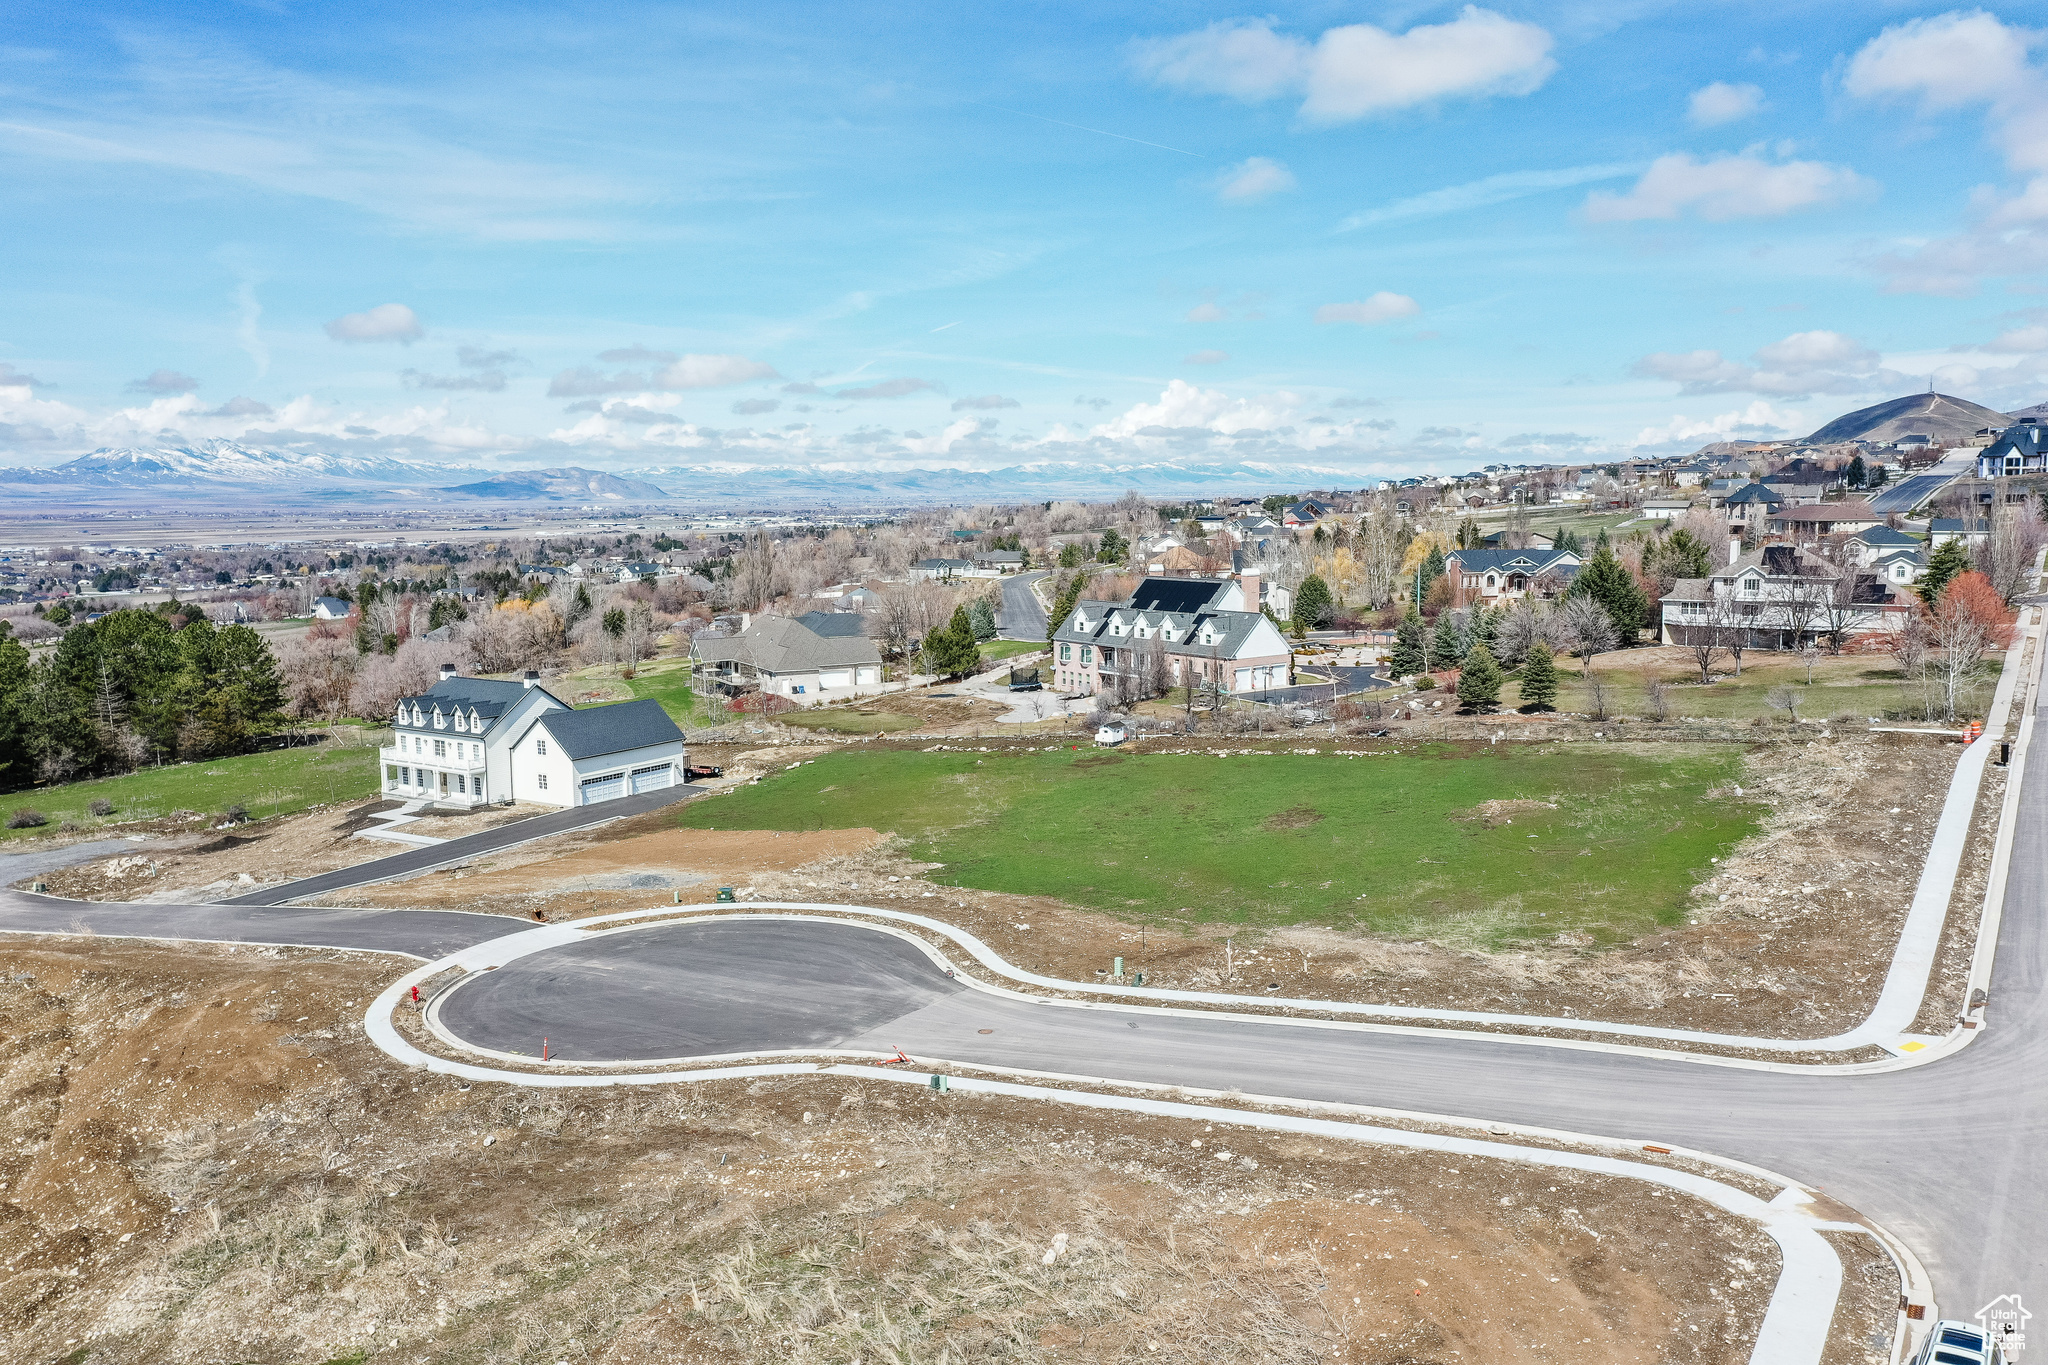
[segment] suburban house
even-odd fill
[[[1691,499],[1679,498],[1648,500],[1641,504],[1639,511],[1640,516],[1646,519],[1671,521],[1681,519],[1690,511],[1692,504]]]
[[[1762,483],[1751,483],[1728,494],[1723,504],[1723,509],[1732,524],[1743,527],[1761,527],[1768,517],[1775,514],[1783,505],[1784,499],[1777,491]]]
[[[1889,581],[1874,574],[1836,565],[1801,546],[1774,544],[1744,553],[1705,579],[1679,579],[1661,603],[1661,642],[1683,646],[1706,642],[1732,647],[1764,649],[1799,649],[1833,633],[1851,636],[1892,629],[1913,609]]]
[[[1791,536],[1796,539],[1813,539],[1844,532],[1864,531],[1884,524],[1885,514],[1872,511],[1869,501],[1859,501],[1785,506],[1765,518],[1765,530],[1769,533]]]
[[[1333,510],[1327,505],[1313,498],[1304,500],[1284,509],[1281,519],[1282,525],[1289,529],[1310,528],[1331,515]]]
[[[1021,571],[1025,564],[1024,552],[1011,550],[994,550],[975,553],[972,561],[975,568],[980,571],[1007,574]]]
[[[1454,550],[1444,557],[1456,604],[1495,606],[1503,600],[1528,596],[1532,591],[1539,597],[1555,597],[1567,587],[1581,565],[1581,556],[1571,551],[1545,547],[1516,550],[1476,548]]]
[[[330,596],[320,596],[313,601],[312,616],[319,621],[344,619],[349,615],[353,604],[347,600]]]
[[[1080,600],[1052,636],[1056,685],[1066,695],[1088,695],[1117,690],[1120,678],[1143,679],[1157,666],[1170,686],[1216,684],[1225,692],[1245,695],[1291,684],[1291,651],[1274,623],[1254,607],[1259,595],[1258,574],[1243,574],[1237,579],[1215,580],[1146,577],[1124,603]]]
[[[2048,472],[2048,429],[2032,418],[2005,430],[1977,456],[1977,478],[1990,479]]]
[[[657,702],[646,700],[574,709],[539,686],[538,674],[529,671],[522,682],[462,677],[452,665],[443,665],[440,680],[424,693],[401,698],[393,722],[393,743],[379,750],[386,795],[464,809],[517,800],[561,806],[582,805],[673,785],[683,780],[686,758],[682,733]]]
[[[1865,566],[1873,573],[1888,583],[1907,586],[1916,581],[1925,568],[1925,551],[1921,549],[1892,549],[1880,555]]]
[[[882,661],[877,645],[864,634],[864,618],[856,613],[812,611],[796,617],[764,616],[752,620],[738,636],[714,636],[700,632],[691,643],[692,668],[722,694],[731,695],[753,689],[810,704],[825,697],[876,688],[882,683]]]
[[[1919,538],[1887,526],[1881,525],[1857,531],[1844,541],[1845,551],[1860,565],[1867,566],[1881,557],[1897,551],[1919,551],[1924,544]]]
[[[942,580],[970,574],[976,567],[971,560],[952,558],[927,558],[916,562],[910,567],[909,574],[913,580]]]
[[[647,562],[631,562],[621,565],[616,571],[617,580],[622,583],[631,583],[660,577],[666,572],[663,565]]]
[[[1149,557],[1145,566],[1147,573],[1154,575],[1192,575],[1201,572],[1203,565],[1203,558],[1183,546],[1175,545]]]
[[[1988,538],[1991,529],[1989,521],[1981,518],[1967,521],[1960,518],[1934,518],[1929,521],[1929,547],[1930,551],[1950,539],[1960,539],[1969,547],[1973,548]]]

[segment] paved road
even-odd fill
[[[173,850],[198,839],[158,841],[132,841],[125,839],[109,839],[76,843],[60,847],[5,855],[0,855],[0,887],[9,886],[96,858],[120,855],[146,855]]]
[[[220,902],[225,905],[274,906],[346,889],[407,877],[542,838],[652,811],[707,791],[693,784],[680,786],[527,818],[489,830],[407,850],[350,867],[272,886]]]
[[[1972,450],[1950,456],[1920,473],[1907,475],[1870,495],[1870,510],[1877,514],[1906,513],[1926,503],[1951,482],[1974,471],[1977,451]]]
[[[533,922],[511,917],[444,911],[412,911],[302,907],[242,907],[229,905],[84,902],[0,889],[0,932],[78,932],[151,938],[349,948],[405,954],[431,961],[489,939],[534,928]]]
[[[1330,683],[1302,684],[1242,694],[1249,700],[1266,704],[1321,703],[1367,691],[1393,687],[1392,683],[1369,667],[1352,666],[1314,665],[1314,671],[1333,675],[1335,681]]]
[[[1046,638],[1048,622],[1045,611],[1031,590],[1031,584],[1048,576],[1046,571],[1030,571],[1009,576],[1001,580],[1001,605],[997,614],[997,627],[1000,638],[1041,641]]]

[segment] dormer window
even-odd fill
[[[434,728],[439,729],[445,729],[447,726],[447,719],[437,705],[432,714],[432,723]]]
[[[466,732],[467,728],[466,718],[462,712],[458,711],[454,713],[453,721],[454,727],[458,732]]]
[[[423,712],[416,701],[412,707],[411,716],[411,724],[416,727],[424,725],[425,721]]]
[[[469,715],[469,722],[470,730],[474,733],[480,733],[484,727],[479,715],[476,711],[472,710]]]

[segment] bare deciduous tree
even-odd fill
[[[1581,657],[1583,668],[1591,678],[1590,659],[1596,655],[1614,649],[1618,637],[1612,621],[1603,607],[1589,596],[1576,596],[1566,600],[1562,609],[1562,627],[1571,651]]]

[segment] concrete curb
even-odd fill
[[[1804,1211],[1814,1201],[1806,1187],[1760,1168],[1680,1148],[1672,1152],[1780,1184],[1780,1195],[1768,1201],[1718,1180],[1607,1155],[1551,1151],[1484,1139],[1406,1132],[1352,1121],[1280,1114],[1033,1085],[956,1074],[949,1064],[938,1063],[953,1090],[1061,1103],[1086,1108],[1148,1114],[1451,1155],[1493,1159],[1640,1180],[1697,1197],[1726,1212],[1758,1223],[1781,1249],[1781,1269],[1749,1360],[1752,1365],[1817,1365],[1828,1341],[1842,1278],[1841,1260],[1820,1233],[1829,1230],[1867,1233],[1892,1246],[1889,1236],[1863,1224],[1815,1220]],[[579,1076],[514,1073],[437,1058],[420,1051],[399,1035],[390,1018],[413,985],[459,963],[460,954],[409,973],[380,995],[365,1018],[366,1032],[379,1048],[405,1064],[467,1079],[560,1088],[689,1082],[741,1077],[831,1075],[924,1086],[926,1075],[844,1063],[774,1062],[638,1075]],[[1644,1147],[1639,1141],[1525,1128],[1525,1133],[1613,1151]],[[1447,1116],[1402,1114],[1406,1117],[1454,1127],[1480,1127],[1480,1121]],[[1359,1108],[1245,1096],[1246,1100],[1356,1113]],[[1096,1078],[1061,1077],[1082,1083],[1113,1084]]]

